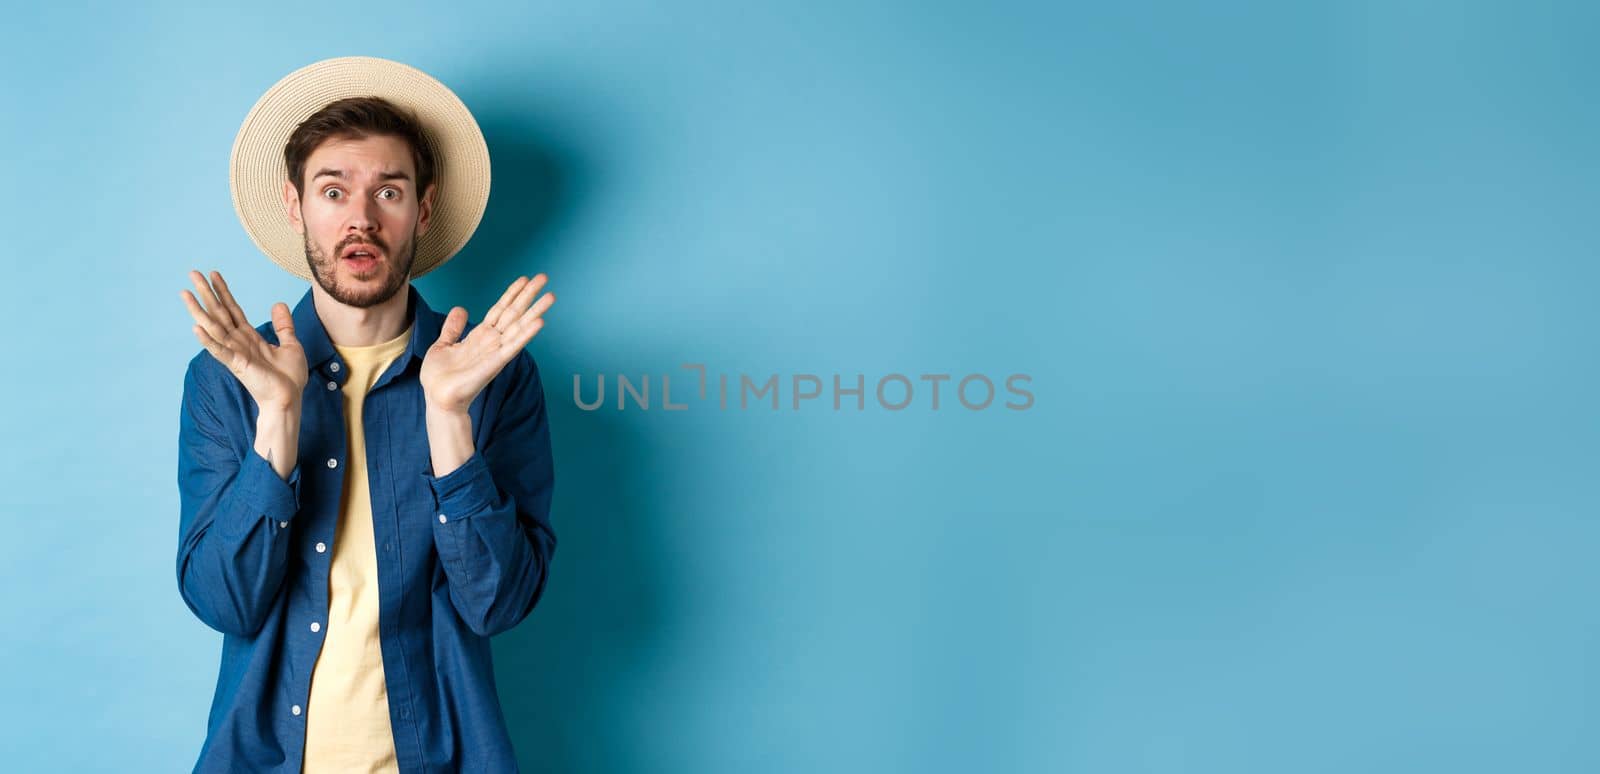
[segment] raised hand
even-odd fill
[[[210,278],[216,287],[215,292],[200,271],[191,270],[189,276],[200,296],[199,300],[186,289],[180,294],[197,324],[192,328],[199,342],[242,383],[260,407],[286,409],[298,406],[308,378],[308,366],[302,347],[295,335],[293,320],[288,305],[280,301],[272,307],[271,316],[279,341],[277,345],[270,344],[251,325],[219,272],[213,271]]]
[[[449,412],[464,412],[477,395],[543,326],[542,315],[556,299],[552,293],[546,293],[534,303],[534,299],[547,280],[546,274],[540,273],[531,278],[518,277],[466,338],[458,342],[468,320],[467,309],[454,306],[447,315],[439,338],[425,354],[420,379],[428,406]]]

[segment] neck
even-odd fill
[[[371,307],[363,308],[346,305],[333,298],[317,283],[311,283],[315,309],[331,342],[341,346],[370,346],[394,339],[406,329],[409,280],[390,299]]]

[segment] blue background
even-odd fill
[[[559,475],[553,517],[560,542],[546,598],[526,623],[494,641],[502,700],[524,770],[562,772],[1576,772],[1597,770],[1597,366],[1595,6],[1575,3],[855,3],[258,3],[251,7],[9,6],[0,66],[6,319],[0,539],[0,741],[9,771],[188,771],[201,744],[222,639],[189,614],[175,588],[177,415],[184,364],[199,348],[179,296],[190,268],[223,270],[255,324],[307,287],[259,255],[233,215],[225,166],[236,128],[262,91],[291,70],[326,57],[365,53],[409,62],[447,83],[479,117],[495,161],[492,203],[471,245],[419,286],[436,308],[466,305],[476,320],[517,273],[547,272],[560,301],[530,347],[546,376]],[[677,401],[691,361],[728,375],[1031,374],[1031,410],[928,408],[833,412],[825,399],[799,410],[579,411],[571,397],[572,375],[673,373]]]

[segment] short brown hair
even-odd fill
[[[433,181],[436,161],[431,148],[414,113],[403,109],[379,96],[345,98],[331,102],[300,123],[292,133],[284,148],[284,157],[288,176],[299,195],[303,196],[303,177],[307,160],[313,151],[325,141],[334,138],[362,139],[374,135],[395,136],[407,142],[411,149],[416,170],[417,196],[422,196]]]

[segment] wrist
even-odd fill
[[[428,436],[432,469],[436,478],[448,475],[473,455],[475,446],[472,436],[472,421],[469,413],[464,409],[454,409],[428,404],[425,416],[425,428]]]
[[[469,416],[469,410],[467,405],[454,405],[435,402],[425,398],[425,409],[428,414],[443,417],[458,417]]]
[[[256,452],[269,461],[280,478],[288,479],[297,462],[300,415],[298,403],[287,407],[261,406],[257,417],[254,447]]]
[[[260,414],[271,413],[282,415],[297,414],[302,406],[302,399],[299,394],[287,399],[266,401],[256,401]]]
[[[300,406],[296,404],[288,406],[261,406],[258,413],[257,420],[258,427],[265,427],[280,428],[297,426],[301,413]]]

